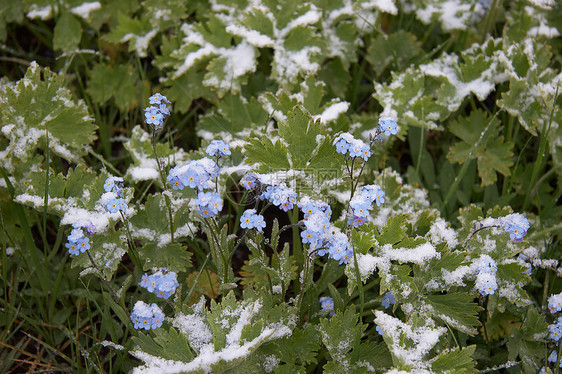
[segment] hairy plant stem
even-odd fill
[[[131,259],[137,268],[142,270],[142,267],[139,256],[130,231],[128,221],[121,210],[119,210],[119,212],[121,216],[124,223],[127,234],[127,237],[129,245],[131,257]]]
[[[462,248],[465,248],[468,243],[478,232],[483,230],[486,229],[496,227],[502,227],[498,225],[492,225],[490,226],[483,226],[477,229],[470,234],[465,241],[462,246]]]
[[[222,259],[224,268],[224,275],[223,282],[227,284],[228,266],[228,262],[223,252],[220,248],[220,243],[217,236],[216,237],[215,229],[216,227],[217,232],[219,231],[218,226],[214,221],[215,220],[211,220],[213,223],[215,227],[209,223],[209,219],[205,218],[204,217],[204,221],[206,224],[216,245],[216,248],[219,253],[218,253]]]
[[[86,250],[86,252],[90,262],[94,268],[98,273],[103,282],[105,283],[110,292],[114,298],[128,314],[130,314],[129,313],[126,307],[122,302],[120,297],[117,294],[106,277],[103,273],[99,268],[91,255],[89,250]]]
[[[166,179],[159,159],[157,154],[156,147],[156,129],[153,127],[152,146],[154,156],[156,160],[159,172],[160,177],[164,191],[168,191],[166,185]],[[174,235],[173,218],[170,199],[168,195],[164,194],[164,197],[166,204],[168,212],[169,225],[170,227],[171,243],[174,244]]]

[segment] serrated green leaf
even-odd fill
[[[508,360],[515,360],[518,358],[523,362],[524,373],[535,373],[544,365],[544,358],[547,354],[545,347],[544,340],[545,333],[547,326],[543,316],[539,314],[535,307],[529,306],[522,325],[520,329],[513,329],[513,335],[507,340],[508,356]]]
[[[184,272],[191,267],[191,253],[187,251],[186,247],[178,243],[161,245],[152,242],[145,245],[139,250],[140,257],[144,261],[143,270],[148,270],[154,268],[166,268],[170,271],[180,272]]]
[[[411,60],[422,52],[421,44],[414,35],[403,30],[398,31],[398,32],[386,35],[381,33],[375,39],[367,48],[367,54],[365,57],[374,68],[378,75],[382,74],[387,66],[393,66],[393,70],[398,71],[409,64]]]
[[[473,302],[474,295],[466,293],[456,292],[451,293],[431,295],[427,296],[428,303],[433,307],[432,316],[440,320],[449,326],[468,334],[473,335],[477,333],[476,327],[480,325],[478,317],[478,312],[483,309],[477,304]]]
[[[257,101],[253,96],[248,100],[242,96],[228,93],[222,98],[217,105],[217,111],[202,117],[201,123],[198,125],[198,129],[208,131],[215,133],[227,132],[233,134],[245,131],[249,128],[253,128],[264,125],[268,118],[268,114]]]
[[[248,164],[260,164],[260,171],[265,172],[269,172],[277,170],[287,170],[291,167],[287,158],[287,152],[286,147],[283,146],[279,140],[276,140],[274,144],[269,138],[264,136],[261,140],[255,139],[250,139],[248,143],[244,148],[244,153],[248,160]]]
[[[76,49],[78,47],[82,33],[82,29],[80,21],[73,15],[69,12],[63,11],[61,15],[58,19],[54,28],[53,47],[64,51],[68,51]]]
[[[456,348],[440,355],[431,365],[432,369],[437,373],[451,373],[464,374],[473,373],[477,372],[474,366],[474,362],[472,358],[476,348],[476,344],[460,349]]]
[[[45,151],[48,145],[50,152],[72,162],[79,162],[86,151],[86,145],[90,144],[95,138],[94,132],[96,128],[92,121],[85,104],[81,101],[76,101],[69,90],[64,87],[64,77],[53,73],[48,69],[42,69],[34,61],[27,71],[24,78],[20,80],[13,86],[5,86],[0,92],[0,124],[3,128],[2,135],[10,139],[10,144],[5,150],[10,157],[18,159],[17,163],[24,163],[35,156],[34,150],[39,149]],[[17,174],[24,171],[16,171]]]
[[[164,359],[173,360],[183,362],[188,362],[192,361],[194,357],[189,346],[186,336],[177,331],[175,328],[170,327],[169,329],[162,328],[154,329],[154,336],[153,338],[140,332],[137,337],[133,337],[133,341],[138,345],[140,349],[148,353]]]
[[[510,142],[503,142],[503,137],[495,137],[499,129],[499,121],[494,117],[490,117],[484,112],[480,110],[475,110],[467,117],[460,117],[455,121],[451,122],[449,126],[450,131],[460,138],[463,142],[459,142],[452,146],[448,157],[451,162],[457,162],[462,164],[472,159],[478,159],[478,168],[482,186],[490,185],[496,181],[496,171],[508,177],[511,173],[510,168],[513,164],[511,158],[513,154],[511,150],[514,144]]]
[[[97,64],[90,72],[88,83],[88,91],[94,101],[102,105],[113,97],[116,105],[122,110],[125,110],[138,104],[137,100],[138,92],[136,84],[139,79],[132,67],[123,65],[113,66],[102,64]]]
[[[391,244],[393,245],[403,240],[406,235],[406,223],[407,215],[401,214],[389,219],[387,223],[384,227],[381,234],[379,234],[376,232],[373,233],[378,241],[379,245]]]
[[[279,133],[288,145],[288,150],[291,156],[291,167],[298,170],[306,168],[309,160],[311,159],[314,151],[317,147],[316,138],[321,133],[319,121],[312,120],[302,109],[297,106],[289,113],[286,123],[279,124]]]
[[[356,365],[359,352],[356,348],[359,346],[361,338],[366,327],[360,321],[358,324],[358,316],[353,309],[348,309],[343,312],[338,312],[329,319],[321,319],[319,329],[323,343],[326,347],[332,359],[331,364],[334,365],[336,370],[348,370]]]

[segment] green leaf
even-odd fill
[[[404,214],[400,214],[388,220],[387,224],[384,227],[381,234],[379,234],[376,232],[373,233],[377,240],[379,245],[391,244],[393,245],[399,242],[405,238],[406,234],[406,225],[405,227],[407,216]]]
[[[169,360],[173,360],[183,362],[188,362],[192,361],[194,357],[189,346],[186,336],[180,333],[175,329],[171,327],[167,330],[164,328],[159,328],[154,330],[154,338],[139,332],[138,336],[132,338],[135,344],[139,346],[140,349],[149,354]]]
[[[475,373],[476,371],[472,357],[476,349],[476,345],[472,345],[459,350],[457,347],[441,355],[431,364],[432,369],[437,373],[455,373],[462,374]]]
[[[378,75],[382,74],[386,67],[392,66],[394,71],[400,71],[405,67],[409,65],[413,58],[419,55],[422,51],[421,44],[413,34],[401,30],[397,32],[387,35],[380,33],[367,49],[366,59],[374,68]]]
[[[180,272],[186,272],[191,266],[191,253],[186,250],[188,248],[179,243],[160,245],[157,243],[148,243],[138,250],[141,258],[144,262],[143,270],[148,270],[154,268],[166,268],[171,271]]]
[[[135,74],[136,70],[131,66],[127,66],[123,65],[113,66],[102,64],[98,64],[89,72],[88,91],[94,101],[100,104],[103,104],[112,98],[114,98],[116,106],[122,110],[125,110],[138,105],[137,96],[138,98],[138,91],[137,84],[139,77]]]
[[[55,49],[59,49],[65,51],[75,50],[78,47],[82,33],[82,29],[80,21],[73,15],[69,12],[63,11],[56,23],[54,30],[53,45]]]
[[[511,173],[510,168],[513,164],[511,158],[513,154],[511,151],[513,147],[513,143],[509,142],[504,143],[503,137],[495,137],[499,130],[499,121],[494,117],[490,117],[484,112],[480,110],[475,110],[467,117],[458,117],[457,121],[452,121],[449,125],[450,131],[463,140],[451,147],[449,156],[448,157],[451,162],[457,162],[462,164],[472,159],[477,159],[478,163],[478,169],[482,186],[489,185],[497,181],[496,171],[508,177]]]
[[[334,366],[333,370],[348,370],[356,366],[359,352],[356,348],[359,346],[362,335],[367,326],[358,321],[358,316],[353,309],[346,309],[343,313],[339,311],[329,319],[321,319],[319,328],[322,338],[322,342],[327,349],[332,359],[329,363]]]
[[[255,96],[248,100],[242,96],[228,93],[217,103],[217,109],[202,117],[200,124],[198,125],[198,129],[219,134],[223,132],[227,132],[233,135],[245,131],[249,128],[255,128],[259,126],[263,126],[266,122],[268,118],[268,114],[257,101]]]
[[[27,71],[24,78],[20,80],[13,86],[4,86],[0,93],[0,124],[3,128],[2,135],[9,139],[10,143],[5,150],[8,155],[8,159],[18,159],[17,163],[22,163],[34,157],[37,148],[45,152],[48,146],[51,152],[71,162],[79,162],[81,158],[87,151],[87,147],[95,138],[94,132],[97,127],[93,123],[86,106],[82,101],[76,101],[69,90],[64,87],[64,77],[53,73],[48,69],[42,69],[34,61]]]
[[[317,147],[316,139],[320,132],[320,126],[319,121],[313,121],[302,109],[297,106],[288,115],[287,121],[279,125],[279,135],[285,140],[288,145],[288,150],[291,156],[291,167],[298,170],[306,168],[309,160],[311,159],[314,151]]]
[[[543,316],[531,305],[528,309],[522,325],[519,329],[513,329],[513,335],[507,340],[508,356],[508,360],[515,360],[518,358],[523,362],[524,373],[536,373],[544,365],[544,358],[547,354],[544,339],[547,326]]]
[[[478,312],[483,309],[477,304],[473,302],[475,295],[459,292],[453,292],[453,293],[430,295],[427,296],[428,303],[433,307],[432,316],[440,320],[451,327],[468,334],[474,335],[478,332],[475,327],[480,325],[478,317]]]
[[[268,137],[264,136],[260,140],[256,139],[250,139],[244,149],[244,153],[247,158],[247,164],[259,164],[260,166],[259,170],[262,172],[269,172],[277,170],[287,170],[291,167],[287,157],[287,150],[278,139],[273,143]]]

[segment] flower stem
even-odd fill
[[[156,147],[156,129],[153,129],[152,143],[152,147],[154,155],[158,168],[160,177],[164,191],[167,191],[166,181],[160,161],[157,154]],[[174,244],[174,233],[173,218],[171,206],[171,202],[169,196],[165,195],[164,194],[164,198],[167,206],[169,223],[170,227],[171,243]]]

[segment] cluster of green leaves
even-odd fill
[[[487,11],[475,2],[435,0],[409,2],[350,0],[294,2],[279,0],[245,1],[85,1],[11,0],[0,6],[0,48],[7,56],[1,59],[0,102],[0,238],[2,274],[0,292],[0,342],[9,350],[0,353],[0,371],[20,369],[22,356],[49,369],[123,372],[136,366],[137,373],[172,366],[184,371],[307,373],[321,370],[328,373],[419,371],[469,373],[515,361],[509,372],[538,373],[553,346],[545,338],[546,325],[553,317],[544,313],[546,296],[561,291],[558,264],[544,260],[560,258],[562,151],[559,40],[551,38],[562,29],[561,5],[544,1],[496,3]],[[381,115],[394,116],[401,132],[373,148],[373,157],[365,164],[360,183],[378,183],[386,193],[385,205],[374,208],[370,224],[348,231],[357,256],[347,266],[309,255],[301,243],[298,228],[284,229],[285,223],[299,223],[297,208],[287,214],[266,210],[267,232],[241,238],[238,219],[245,208],[254,205],[257,192],[242,193],[235,185],[248,167],[294,185],[299,195],[331,201],[334,225],[347,233],[344,215],[350,186],[345,161],[331,143],[341,130],[366,139]],[[220,190],[226,207],[209,225],[194,212],[194,190],[173,191],[163,186],[152,140],[164,171],[205,155],[198,147],[218,138],[230,143],[233,157],[221,160]],[[127,313],[138,299],[160,301],[137,287],[142,272],[161,267],[178,272],[181,286],[164,310],[168,318],[163,328],[144,333],[133,330]],[[148,95],[161,89],[174,103],[164,136],[147,132],[139,126]],[[89,252],[70,259],[63,245],[76,212],[94,217],[98,227]],[[532,226],[526,241],[514,244],[500,228],[475,231],[479,224],[513,212],[507,205],[531,218]],[[485,298],[476,295],[471,265],[484,253],[497,262],[498,292]],[[103,181],[111,174],[125,177],[126,220],[107,214],[102,205]],[[331,295],[335,304],[335,315],[320,310],[317,298]],[[389,311],[383,311],[381,294],[392,290],[398,303]],[[203,303],[188,305],[202,293],[211,299],[209,310]],[[193,335],[197,326],[210,334]]]

